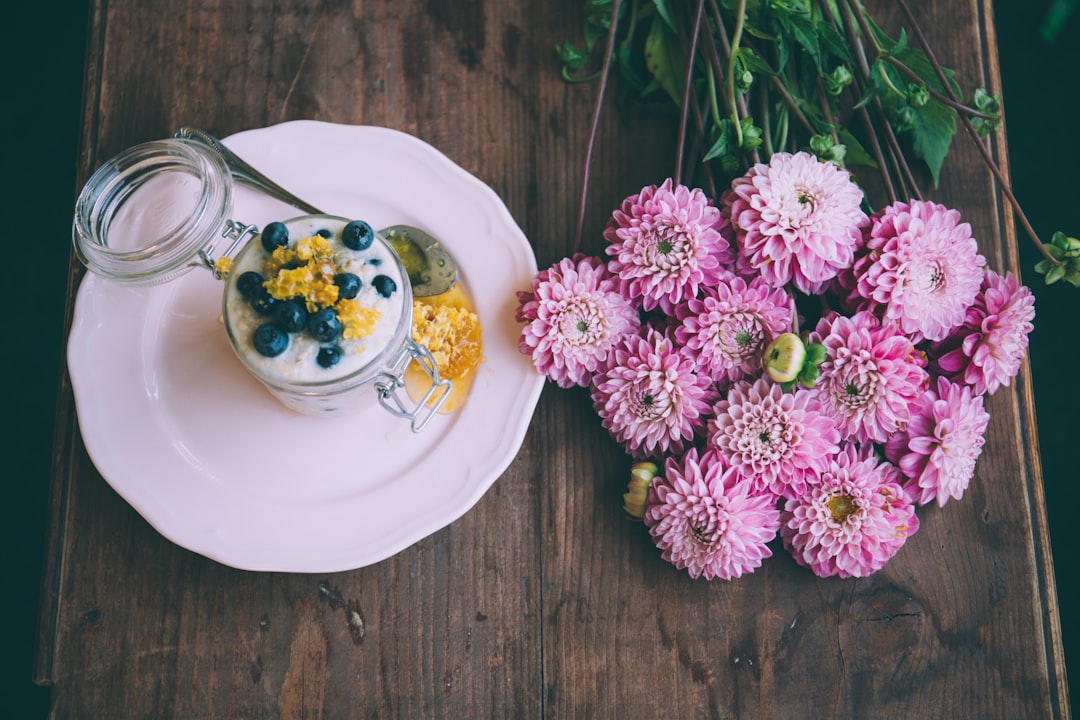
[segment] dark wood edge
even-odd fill
[[[81,448],[81,438],[66,360],[67,338],[73,319],[75,294],[84,271],[72,250],[69,255],[66,306],[63,325],[62,358],[56,407],[46,532],[32,680],[38,685],[51,686],[54,682],[54,661],[55,639],[59,618],[64,556],[64,532],[69,505],[72,457]],[[92,2],[88,19],[81,131],[76,172],[77,188],[88,178],[94,163],[94,150],[97,132],[101,65],[100,58],[104,28],[102,17],[104,11],[100,4]]]
[[[1050,697],[1050,706],[1056,709],[1060,718],[1071,718],[1071,709],[1064,650],[1060,625],[1056,585],[1036,420],[1032,375],[1029,362],[1026,358],[1011,389],[1017,400],[1017,415],[1015,419],[1021,464],[1026,474],[1024,486],[1027,490],[1026,502],[1031,523],[1031,544],[1036,581],[1033,585],[1038,597],[1042,623],[1042,634]],[[1002,94],[1001,75],[994,20],[992,0],[982,0],[975,8],[979,15],[980,55],[988,91],[992,94]],[[1002,194],[998,193],[994,198],[1007,266],[1017,273],[1022,272],[1017,242],[1029,242],[1028,237],[1018,237],[1015,214],[1012,207]],[[1006,136],[1007,111],[1004,121],[993,135],[991,151],[1005,177],[1010,178]]]

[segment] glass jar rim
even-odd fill
[[[232,177],[222,157],[192,140],[173,138],[142,143],[129,148],[102,164],[83,187],[77,200],[73,222],[73,241],[78,257],[88,269],[113,281],[131,284],[154,284],[168,281],[200,264],[200,254],[225,227],[232,203]],[[190,205],[177,214],[180,219],[153,228],[132,247],[123,247],[110,243],[110,233],[118,230],[114,225],[122,212],[132,207],[135,197],[150,181],[165,179],[186,182],[193,177],[196,189],[193,194],[188,188],[186,200]],[[160,217],[168,215],[168,204],[177,198],[162,197],[154,209]]]

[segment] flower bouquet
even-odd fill
[[[585,387],[603,426],[627,453],[631,467],[625,510],[644,523],[665,560],[695,577],[734,579],[761,566],[778,536],[784,549],[818,576],[862,577],[880,570],[919,528],[918,507],[961,499],[973,476],[989,419],[983,399],[1011,382],[1023,362],[1034,317],[1034,295],[1013,275],[990,268],[961,213],[926,198],[902,152],[906,143],[934,184],[943,158],[940,117],[963,124],[993,166],[980,139],[996,121],[997,100],[981,93],[974,109],[960,103],[953,77],[929,52],[889,39],[855,1],[819,2],[643,3],[623,13],[619,1],[589,4],[586,52],[560,47],[568,79],[585,65],[588,49],[607,36],[597,114],[614,57],[633,86],[633,49],[639,46],[653,81],[638,84],[638,99],[667,94],[680,114],[677,175],[633,192],[609,215],[602,254],[577,251],[536,274],[530,290],[519,293],[520,350],[558,388]],[[1038,269],[1048,280],[1080,281],[1072,240],[1058,233]],[[875,168],[886,199],[876,207],[851,167]],[[694,180],[684,185],[680,177],[684,158],[691,158]],[[851,118],[865,120],[861,135],[843,124]],[[876,48],[873,63],[867,62],[866,41]],[[697,155],[686,151],[689,126]]]

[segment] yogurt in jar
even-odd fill
[[[324,215],[312,215],[267,225],[239,254],[228,274],[224,299],[225,324],[234,348],[246,366],[268,387],[301,397],[308,396],[318,399],[320,388],[334,396],[371,378],[373,362],[383,361],[386,351],[399,349],[411,324],[411,291],[399,261],[390,246],[363,221]],[[321,402],[319,409],[336,409],[340,402]],[[304,412],[308,411],[276,393],[286,404]]]

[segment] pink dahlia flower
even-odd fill
[[[929,354],[935,358],[933,365],[935,370],[955,381],[971,386],[975,394],[995,393],[1002,385],[1008,386],[1018,372],[1028,347],[1028,335],[1032,331],[1035,312],[1033,295],[1028,287],[1019,283],[1010,271],[1004,277],[987,268],[980,291],[974,303],[968,310],[964,323],[945,340],[930,347]]]
[[[753,482],[755,491],[767,490],[777,496],[796,497],[817,481],[817,475],[827,466],[830,457],[836,453],[840,437],[832,419],[823,409],[813,392],[800,388],[786,394],[781,387],[761,377],[752,384],[744,381],[735,384],[724,398],[715,403],[713,418],[708,422],[708,441],[728,463]]]
[[[781,516],[780,534],[785,546],[799,564],[808,567],[819,577],[865,577],[879,570],[896,554],[907,538],[918,530],[919,522],[913,506],[900,485],[895,482],[896,474],[887,463],[880,463],[868,448],[860,451],[854,443],[845,443],[822,474],[819,483],[800,496],[786,500]]]
[[[898,202],[875,214],[865,240],[866,257],[858,264],[857,290],[886,320],[895,322],[916,342],[926,339],[941,340],[964,321],[967,310],[975,300],[983,278],[985,259],[980,255],[969,224],[959,222],[959,213],[940,204],[917,200],[907,204]]]
[[[741,265],[749,265],[775,288],[792,282],[797,289],[810,294],[820,293],[839,271],[852,265],[855,250],[861,243],[861,228],[869,221],[861,208],[863,193],[846,170],[805,152],[795,154],[775,153],[767,164],[759,163],[735,180],[721,201],[727,208],[739,245]]]
[[[712,289],[707,289],[700,298],[694,298],[678,306],[675,311],[679,324],[675,332],[676,341],[696,358],[700,370],[719,382],[731,382],[760,371],[760,354],[772,339],[791,329],[795,309],[793,299],[781,289],[771,287],[758,277],[750,281],[732,275]]]
[[[657,478],[650,487],[644,520],[664,559],[679,569],[685,569],[692,578],[729,580],[753,571],[772,553],[767,544],[775,538],[779,524],[779,515],[773,495],[754,492],[750,483],[732,468],[726,468],[720,457],[710,449],[699,458],[697,448],[690,448],[680,461],[668,458],[662,478]]]
[[[923,359],[911,342],[893,323],[882,324],[874,314],[862,311],[849,318],[835,313],[822,318],[808,340],[825,345],[827,358],[818,366],[820,374],[815,390],[823,407],[836,421],[842,434],[859,442],[871,441],[882,443],[909,421],[910,407],[918,401],[929,382]]]
[[[562,260],[534,277],[531,292],[518,292],[517,320],[526,324],[519,337],[519,348],[522,353],[531,357],[537,370],[561,387],[588,386],[594,373],[605,363],[614,346],[624,335],[636,332],[640,324],[637,311],[618,291],[618,280],[608,272],[602,260],[578,254]]]
[[[592,400],[605,428],[633,457],[642,458],[667,452],[678,453],[697,435],[703,434],[709,410],[717,395],[711,380],[705,375],[696,373],[693,361],[677,349],[671,341],[658,332],[646,326],[641,333],[624,337],[623,342],[614,349],[613,357],[606,370],[595,377],[591,393]]]
[[[658,306],[666,312],[683,300],[696,295],[700,287],[715,284],[724,270],[733,261],[733,253],[722,232],[728,221],[701,190],[674,184],[669,178],[660,186],[647,186],[638,193],[627,198],[613,214],[603,234],[608,243],[609,267],[620,278],[622,294],[634,301],[639,301],[646,311]]]
[[[950,498],[960,499],[974,475],[976,464],[981,453],[990,416],[985,410],[982,395],[973,395],[970,387],[954,383],[945,378],[938,378],[935,386],[926,392],[906,429],[892,437],[885,445],[885,456],[897,465],[909,480],[906,489],[920,506],[936,500],[938,506],[944,506]]]

